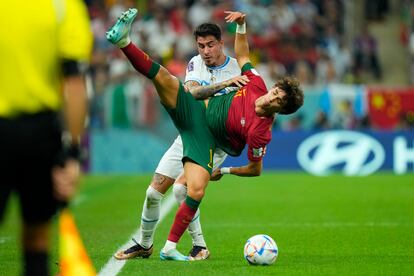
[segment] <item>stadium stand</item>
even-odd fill
[[[275,123],[274,130],[291,132],[305,130],[345,129],[356,130],[376,129],[388,131],[414,129],[414,93],[414,87],[410,86],[414,79],[414,33],[411,1],[401,0],[378,1],[338,0],[185,0],[173,1],[157,0],[151,1],[97,0],[88,2],[95,36],[95,45],[91,68],[93,95],[91,100],[90,125],[92,141],[95,132],[114,129],[135,130],[142,135],[153,136],[168,145],[176,135],[176,131],[158,100],[152,86],[144,79],[134,72],[119,50],[112,47],[105,39],[105,32],[123,10],[135,6],[141,11],[133,27],[132,39],[145,50],[152,53],[155,59],[177,75],[184,78],[187,61],[197,54],[192,31],[201,22],[212,21],[222,25],[226,54],[233,55],[233,36],[236,26],[224,24],[224,10],[241,10],[248,14],[251,51],[251,58],[259,72],[264,78],[268,86],[279,77],[288,74],[296,75],[304,86],[306,100],[301,112],[292,116],[279,116]]]

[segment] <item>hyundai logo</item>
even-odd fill
[[[383,164],[385,157],[385,153],[381,144],[376,140],[368,135],[353,131],[339,130],[337,131],[328,131],[316,134],[308,138],[301,143],[297,152],[297,157],[300,165],[307,171],[316,175],[327,175],[335,171],[341,170],[345,175],[354,176],[361,176],[368,175],[378,170]]]

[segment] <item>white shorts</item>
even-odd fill
[[[161,159],[155,171],[157,173],[175,179],[177,179],[179,175],[183,172],[183,165],[182,161],[183,155],[183,147],[182,140],[180,136],[178,136],[170,147],[165,153]],[[213,170],[221,166],[225,159],[226,159],[227,155],[223,150],[216,148],[213,158],[213,163],[214,165]]]

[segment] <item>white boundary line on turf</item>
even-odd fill
[[[112,256],[108,261],[102,268],[98,275],[101,276],[113,276],[118,274],[122,269],[125,264],[126,260],[117,260]],[[158,224],[163,220],[176,204],[176,201],[173,192],[166,197],[162,201],[162,202]],[[138,229],[134,232],[128,242],[121,246],[116,252],[125,248],[128,248],[135,244],[131,239],[134,236],[138,241],[141,234],[139,226]]]

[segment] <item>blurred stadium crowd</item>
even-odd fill
[[[248,14],[248,28],[252,58],[256,67],[266,81],[267,85],[272,85],[275,79],[286,74],[295,75],[305,87],[307,109],[297,115],[278,120],[275,126],[285,130],[307,129],[344,128],[414,129],[414,89],[376,89],[362,84],[366,82],[382,84],[383,72],[379,55],[377,38],[371,34],[366,22],[384,20],[390,10],[388,0],[365,0],[361,6],[364,19],[357,30],[349,31],[347,26],[352,18],[349,13],[359,1],[331,0],[178,0],[174,1],[162,0],[108,0],[94,1],[88,1],[95,41],[94,53],[92,59],[90,88],[93,93],[90,109],[90,124],[93,129],[118,128],[146,129],[153,132],[162,133],[167,126],[175,133],[149,82],[134,71],[120,51],[109,44],[105,38],[105,31],[126,8],[138,7],[139,15],[133,27],[133,40],[174,74],[184,79],[187,62],[197,53],[192,31],[200,23],[211,21],[221,25],[227,54],[233,55],[234,25],[226,25],[223,18],[225,10],[239,10]],[[411,35],[412,21],[411,1],[401,0],[401,40],[411,51],[411,57],[414,61],[414,31]],[[382,122],[391,116],[392,122]],[[380,116],[375,121],[372,116]],[[408,83],[395,86],[408,86]],[[407,105],[404,101],[413,102]]]

